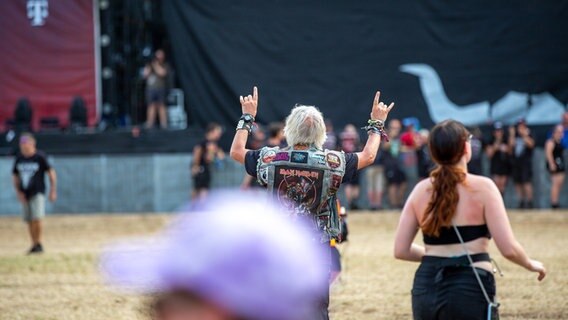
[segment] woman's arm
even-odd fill
[[[152,63],[152,66],[157,75],[161,77],[165,77],[167,74],[167,67],[164,65],[162,65],[158,62],[156,61]]]
[[[555,171],[556,171],[556,164],[553,157],[554,141],[553,143],[552,139],[550,139],[546,141],[545,146],[545,156],[547,161],[549,165],[550,170]]]
[[[542,280],[546,275],[546,271],[542,263],[538,261],[530,259],[519,242],[515,239],[505,208],[502,197],[497,187],[489,178],[485,179],[487,185],[485,189],[485,217],[489,230],[495,241],[497,248],[505,258],[531,271],[539,273],[538,280]]]
[[[497,150],[498,150],[500,143],[500,139],[495,139],[495,141],[491,144],[487,146],[485,151],[488,158],[491,159],[494,155]]]
[[[357,153],[358,159],[358,164],[357,169],[359,170],[370,165],[374,162],[379,147],[381,142],[381,135],[374,133],[370,133],[366,143],[362,151]],[[387,106],[382,102],[379,101],[380,95],[380,91],[377,92],[373,101],[372,111],[370,116],[372,120],[381,120],[384,124],[390,111],[394,106],[394,102]]]
[[[418,184],[411,193],[403,208],[398,227],[395,235],[394,254],[395,258],[408,261],[420,262],[425,253],[425,247],[413,243],[419,228],[419,225],[414,208],[413,203],[417,193],[420,193],[422,188],[421,184]]]
[[[203,151],[201,146],[200,145],[196,145],[193,150],[193,163],[191,167],[191,171],[192,175],[194,175],[198,173],[201,165],[201,163],[200,163]]]
[[[151,67],[148,63],[147,66],[146,64],[143,70],[143,77],[144,79],[148,78],[149,74],[150,76],[151,71]]]
[[[230,152],[230,157],[243,165],[246,154],[249,150],[245,148],[249,133],[248,130],[237,130],[234,137],[231,147]],[[243,114],[249,114],[255,117],[257,113],[258,99],[258,90],[256,86],[253,89],[253,94],[244,97],[240,95],[240,101]]]

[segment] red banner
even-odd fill
[[[0,41],[2,48],[0,52],[0,129],[4,129],[7,120],[13,117],[14,109],[19,98],[28,97],[33,110],[33,127],[38,130],[40,120],[45,117],[57,117],[63,126],[68,125],[69,111],[73,97],[80,96],[85,100],[88,112],[88,123],[93,126],[97,119],[95,23],[93,0],[1,0],[0,5]]]

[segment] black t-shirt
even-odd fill
[[[416,149],[417,165],[419,178],[425,178],[429,177],[430,172],[434,169],[435,166],[431,158],[429,150],[427,145],[423,145],[422,147]]]
[[[482,163],[483,147],[484,149],[483,143],[479,138],[473,137],[470,142],[471,146],[471,158],[468,164],[468,172],[473,174],[482,175]]]
[[[358,157],[355,153],[345,153],[345,159],[346,163],[344,175],[342,179],[342,183],[352,182],[357,177]],[[251,150],[246,153],[245,160],[245,168],[247,173],[255,178],[257,177],[257,165],[260,154],[260,150]]]
[[[18,176],[20,181],[20,189],[28,199],[39,193],[45,193],[46,188],[45,183],[45,173],[51,169],[51,168],[44,154],[40,152],[36,152],[33,156],[27,158],[20,154],[17,154],[12,173]]]
[[[514,143],[513,153],[515,165],[530,165],[532,161],[533,151],[534,147],[528,147],[526,143],[522,137],[518,136],[515,139],[515,145]],[[532,135],[528,136],[534,139]]]

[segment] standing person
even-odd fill
[[[383,161],[383,154],[381,151],[377,156],[373,164],[368,167],[365,172],[366,178],[367,190],[367,194],[370,206],[370,210],[381,210],[383,207],[383,197],[385,185],[385,177]]]
[[[326,133],[326,140],[323,145],[323,149],[335,150],[339,149],[338,148],[338,139],[337,135],[334,130],[333,123],[330,119],[325,119]]]
[[[568,111],[567,111],[563,114],[562,119],[563,135],[562,144],[564,148],[564,149],[568,149]]]
[[[472,148],[472,156],[471,160],[468,164],[468,172],[477,175],[482,175],[483,173],[482,159],[483,151],[482,133],[479,127],[474,127],[471,132],[472,132],[471,146]]]
[[[352,124],[347,124],[339,136],[340,140],[340,148],[342,152],[349,153],[354,153],[360,151],[361,140],[356,127]],[[352,210],[356,210],[360,207],[355,203],[359,197],[360,191],[360,180],[358,172],[351,181],[347,182],[344,189],[348,207]]]
[[[418,132],[418,136],[416,140],[416,151],[417,166],[418,176],[419,180],[425,179],[429,177],[430,173],[434,169],[434,164],[431,159],[430,152],[428,148],[428,143],[429,131],[426,129],[422,129]]]
[[[216,161],[220,161],[224,159],[225,155],[222,149],[218,146],[218,142],[222,134],[222,127],[216,123],[211,123],[206,127],[205,139],[193,148],[193,162],[191,168],[191,173],[193,178],[194,184],[192,195],[192,199],[202,199],[206,197],[210,187],[212,177],[211,176],[211,165]]]
[[[50,202],[55,202],[57,198],[57,184],[56,173],[47,160],[45,154],[37,150],[35,138],[29,133],[23,133],[20,137],[19,142],[20,152],[16,157],[13,169],[13,184],[17,194],[18,198],[22,205],[24,221],[27,223],[32,244],[31,249],[27,252],[30,254],[43,253],[43,247],[41,243],[42,227],[42,220],[45,215],[45,194],[46,190],[45,181],[45,174],[49,176],[50,188],[48,198]]]
[[[494,129],[492,135],[492,139],[486,149],[486,153],[490,161],[490,170],[491,176],[504,199],[508,178],[511,173],[511,148],[508,141],[508,137],[505,134],[502,122],[494,122]]]
[[[554,127],[551,138],[546,141],[545,146],[546,165],[550,174],[551,182],[551,190],[550,196],[551,206],[554,210],[559,208],[559,196],[565,177],[564,148],[561,142],[564,137],[564,130],[562,125],[558,125]]]
[[[535,141],[531,134],[529,129],[524,120],[520,120],[515,127],[510,127],[510,140],[509,138],[510,147],[513,153],[513,180],[515,184],[515,188],[519,199],[519,208],[524,209],[532,209],[533,207],[532,169],[532,164],[533,150],[535,146]]]
[[[397,119],[393,119],[389,122],[388,129],[389,141],[384,143],[382,147],[384,151],[382,154],[384,167],[385,167],[385,175],[387,183],[387,188],[389,204],[391,209],[402,208],[406,186],[407,177],[401,166],[400,154],[401,150],[400,131],[401,133],[401,122]]]
[[[156,50],[154,58],[144,67],[143,76],[146,81],[146,93],[147,111],[146,128],[153,128],[154,126],[156,116],[158,113],[159,117],[160,127],[163,129],[167,128],[167,115],[165,103],[167,94],[167,78],[169,71],[169,66],[166,61],[164,51],[161,49]]]
[[[252,124],[257,113],[258,95],[257,87],[253,87],[253,94],[240,98],[243,115],[238,123],[230,154],[233,159],[244,165],[247,173],[257,178],[280,203],[291,211],[296,218],[309,220],[316,232],[316,238],[328,252],[327,261],[323,261],[329,273],[330,260],[329,245],[330,239],[338,237],[340,230],[336,202],[337,192],[341,184],[352,180],[359,170],[373,163],[384,134],[384,122],[393,106],[393,102],[388,106],[379,101],[380,92],[376,92],[371,111],[371,117],[366,128],[369,134],[366,144],[361,152],[347,153],[321,149],[326,138],[324,119],[320,111],[312,106],[296,105],[287,118],[284,130],[288,145],[286,149],[274,148],[263,148],[259,150],[247,150],[245,146]],[[321,300],[321,316],[313,319],[328,319],[329,290],[327,280],[325,286],[325,295]]]
[[[430,178],[423,180],[415,186],[406,203],[401,215],[395,238],[394,255],[398,259],[421,263],[415,275],[412,291],[412,310],[414,319],[487,319],[488,304],[481,288],[481,283],[486,291],[491,302],[495,303],[495,283],[488,251],[490,239],[494,238],[496,246],[504,257],[530,271],[539,273],[538,280],[542,280],[546,275],[546,271],[542,263],[530,259],[516,239],[511,228],[500,192],[489,178],[467,173],[467,163],[471,157],[470,135],[462,124],[453,120],[446,120],[435,126],[431,131],[429,142],[432,157],[437,165]],[[423,233],[424,247],[413,243],[419,229]],[[464,242],[463,246],[459,240],[458,231]],[[474,271],[479,275],[479,282]],[[473,262],[469,261],[468,254]]]

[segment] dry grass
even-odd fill
[[[96,267],[97,257],[101,247],[113,239],[153,233],[161,228],[171,217],[166,215],[95,215],[91,216],[52,216],[46,219],[45,242],[46,253],[40,256],[23,256],[28,244],[25,226],[16,218],[0,218],[0,319],[145,319],[143,298],[113,292],[101,283]],[[416,264],[396,261],[392,257],[392,240],[398,216],[394,213],[383,213],[379,214],[357,213],[349,217],[351,232],[349,243],[342,245],[344,270],[340,280],[332,289],[332,299],[331,310],[333,319],[410,319],[410,288]],[[568,212],[535,212],[531,213],[510,212],[516,236],[532,256],[545,262],[550,272],[548,278],[542,283],[537,282],[534,275],[504,260],[498,254],[493,253],[505,274],[505,278],[498,278],[498,296],[502,302],[501,313],[503,319],[568,319]]]

